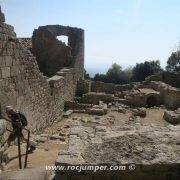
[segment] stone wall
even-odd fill
[[[34,30],[32,40],[32,50],[33,54],[37,57],[37,61],[40,69],[45,75],[50,76],[54,75],[58,70],[63,68],[66,67],[74,67],[76,63],[77,67],[82,69],[80,70],[82,71],[84,67],[83,61],[81,58],[81,60],[77,62],[76,58],[80,51],[80,49],[83,54],[84,44],[84,31],[81,29],[56,25],[49,25],[45,26],[42,26],[37,29]],[[64,35],[68,37],[68,45],[62,42],[57,39],[57,36],[62,36],[60,35]]]
[[[91,81],[89,80],[81,80],[83,79],[79,80],[77,85],[76,94],[78,96],[82,96],[84,94],[91,92]]]
[[[83,78],[84,52],[84,43],[83,38],[80,43],[78,41],[73,44],[76,48],[76,55],[74,58],[74,65],[69,69],[64,68],[57,72],[53,77],[49,78],[45,77],[40,71],[37,63],[36,58],[30,51],[26,49],[16,37],[13,27],[4,23],[4,17],[2,13],[0,13],[0,104],[4,110],[5,105],[11,105],[15,108],[20,110],[26,115],[29,122],[29,128],[33,131],[41,131],[45,127],[51,123],[55,121],[60,119],[62,115],[64,107],[64,102],[68,100],[70,101],[74,98],[77,81],[81,78]],[[75,35],[80,31],[76,30],[72,31]],[[83,37],[83,30],[81,30],[81,36]]]
[[[150,84],[152,88],[160,92],[161,98],[163,102],[164,105],[168,108],[172,109],[176,109],[180,107],[180,89],[178,88],[173,87],[162,82],[160,82],[152,81]]]
[[[25,48],[31,51],[32,53],[32,38],[18,38],[18,39],[20,42],[24,47]]]
[[[175,73],[167,72],[166,71],[164,72],[150,76],[146,78],[146,81],[161,81],[174,87],[179,88],[180,88],[180,72],[173,72]]]
[[[102,92],[110,94],[114,94],[115,92],[129,90],[133,88],[133,84],[129,84],[119,85],[111,83],[107,83],[96,81],[92,81],[91,84],[91,91],[94,92]]]

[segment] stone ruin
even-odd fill
[[[84,56],[84,31],[80,29],[76,28],[60,26],[61,25],[49,25],[47,26],[42,26],[37,29],[34,30],[32,40],[32,51],[35,56],[36,56],[39,67],[41,72],[48,76],[51,76],[58,72],[61,69],[65,67],[68,68],[74,68],[79,69],[79,75],[81,79],[83,76],[82,70],[84,67]],[[58,40],[56,37],[62,35],[67,36],[68,38],[68,45]],[[76,57],[81,54],[82,58],[78,58]]]
[[[34,31],[32,38],[17,38],[13,27],[5,23],[4,15],[1,11],[0,16],[0,103],[2,110],[7,105],[11,105],[15,108],[20,110],[25,113],[25,114],[29,120],[29,128],[35,131],[39,131],[53,122],[60,119],[62,116],[64,108],[64,101],[73,100],[74,98],[76,87],[78,80],[83,78],[84,70],[84,31],[81,29],[56,25],[52,25],[40,27]],[[64,44],[55,38],[60,35],[64,35],[68,36],[69,42],[68,41],[69,46],[64,45]]]
[[[62,117],[69,118],[74,113],[87,114],[91,115],[91,120],[83,119],[73,126],[68,128],[68,149],[60,152],[55,163],[57,165],[97,165],[126,164],[137,163],[138,167],[135,171],[131,172],[113,173],[106,172],[100,173],[89,173],[71,174],[71,179],[82,179],[86,177],[90,179],[138,179],[140,178],[149,180],[158,177],[161,179],[175,179],[179,177],[180,151],[179,146],[180,100],[180,91],[179,87],[173,87],[173,84],[168,85],[169,79],[161,76],[147,78],[145,82],[122,85],[85,80],[83,79],[84,69],[84,32],[82,29],[57,25],[52,25],[42,26],[34,30],[32,38],[17,38],[13,27],[6,24],[4,15],[0,10],[0,103],[2,111],[6,105],[11,105],[25,113],[29,121],[29,127],[32,132],[42,132],[44,128],[60,120]],[[146,108],[153,108],[163,106],[164,110],[164,119],[169,123],[162,127],[157,125],[143,125],[142,122],[146,115]],[[68,177],[66,173],[62,171],[56,171],[55,179],[67,179]],[[56,37],[63,35],[68,36],[68,45],[59,41]],[[111,115],[108,115],[109,111],[113,112],[117,112],[120,122]],[[4,173],[5,180],[9,174],[13,178],[14,174]],[[33,169],[22,172],[26,174],[33,172]],[[41,169],[37,169],[38,175],[43,174]],[[87,125],[92,120],[93,125]],[[74,117],[73,122],[79,119]],[[128,117],[124,118],[127,112]],[[15,176],[19,176],[18,171]]]

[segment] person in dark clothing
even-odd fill
[[[27,140],[24,136],[22,132],[24,125],[21,119],[21,115],[20,112],[19,112],[15,110],[10,106],[7,106],[6,109],[6,113],[8,117],[11,122],[13,130],[10,134],[7,140],[8,148],[11,144],[11,142],[15,140],[19,136],[22,141],[27,142]],[[34,149],[35,151],[35,146],[31,145],[28,147],[30,147],[29,151],[32,152]]]

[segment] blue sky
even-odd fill
[[[180,39],[180,25],[179,21],[180,17],[180,0],[0,0],[2,11],[6,14],[6,23],[13,25],[18,36],[27,37],[31,36],[34,29],[41,25],[56,24],[68,25],[78,27],[85,29],[85,63],[87,71],[96,72],[104,72],[114,61],[125,67],[133,65],[137,62],[141,62],[148,60],[160,59],[162,67],[164,67],[169,56],[176,47]]]

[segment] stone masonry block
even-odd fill
[[[1,67],[2,74],[2,78],[6,78],[10,77],[10,67],[3,67],[2,69]]]
[[[13,76],[17,76],[19,72],[18,71],[18,66],[13,66],[10,68],[10,72],[11,78]]]
[[[6,66],[12,66],[12,64],[13,60],[11,56],[5,56],[5,62]]]

